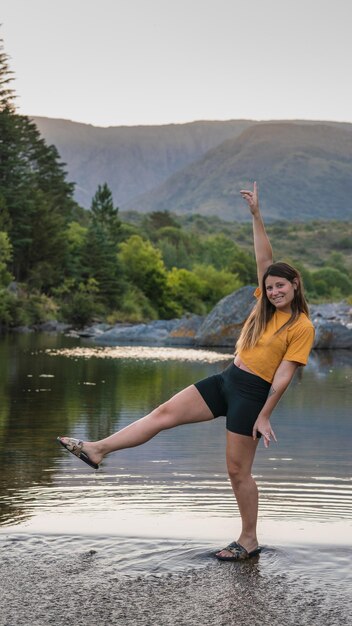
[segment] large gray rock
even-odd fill
[[[311,305],[310,310],[311,318],[315,328],[315,334],[314,349],[352,349],[352,307],[343,301],[339,303],[333,303],[318,305]]]
[[[150,322],[147,324],[144,323],[135,325],[121,324],[116,325],[105,332],[101,333],[95,337],[100,343],[116,344],[117,343],[138,343],[142,345],[147,343],[160,344],[167,342],[170,332],[179,324],[180,320],[176,319],[177,320],[158,320]]]
[[[222,299],[209,314],[205,319],[195,337],[196,344],[203,346],[234,346],[244,322],[255,302],[254,294],[254,287],[246,286]],[[352,307],[345,302],[318,305],[311,305],[310,310],[311,318],[315,328],[315,336],[314,349],[352,349]]]
[[[80,336],[81,337],[94,337],[92,338],[98,337],[107,332],[112,328],[112,326],[108,324],[104,323],[96,323],[84,328],[83,329],[74,331],[76,335]]]
[[[208,315],[201,326],[195,337],[196,344],[202,346],[223,346],[230,347],[234,346],[239,335],[244,322],[256,301],[254,295],[255,286],[246,286],[223,298]]]
[[[180,319],[178,324],[174,327],[170,334],[168,338],[168,343],[174,345],[195,345],[195,338],[204,320],[204,316],[193,315],[189,315],[184,317]]]
[[[63,323],[56,320],[48,320],[48,321],[41,323],[37,324],[33,326],[34,330],[41,332],[45,332],[62,333],[67,332],[72,326],[73,325]]]

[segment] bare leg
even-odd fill
[[[257,527],[258,505],[258,491],[257,486],[251,474],[252,465],[259,440],[254,441],[251,437],[237,434],[227,431],[227,443],[226,454],[228,471],[232,486],[238,505],[242,521],[242,531],[237,541],[249,552],[257,548],[258,544],[256,528]],[[223,550],[217,553],[222,556],[231,556],[230,552]]]
[[[104,439],[94,442],[84,442],[83,449],[92,461],[99,464],[106,455],[112,452],[123,449],[140,445],[148,441],[161,431],[183,424],[205,421],[213,419],[213,414],[194,385],[192,385],[178,393],[166,402],[159,406],[146,416],[136,421],[119,431]],[[61,439],[65,440],[65,436]]]

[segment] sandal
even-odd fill
[[[220,556],[216,553],[215,556],[218,560],[225,561],[234,561],[245,560],[252,557],[257,556],[261,552],[261,548],[257,547],[254,551],[248,552],[242,545],[237,542],[233,542],[227,546],[228,547],[221,549],[231,552],[233,556]]]
[[[82,451],[83,445],[83,441],[73,438],[67,438],[68,440],[67,442],[63,442],[62,437],[57,437],[57,441],[67,450],[94,469],[99,469],[99,465],[93,462],[83,450]]]

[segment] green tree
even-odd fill
[[[119,259],[123,266],[127,279],[145,294],[157,311],[160,317],[169,318],[176,314],[177,308],[172,300],[170,292],[167,283],[167,273],[159,250],[153,246],[151,242],[143,240],[139,235],[134,235],[126,241],[120,244]]]
[[[13,72],[9,69],[8,62],[8,57],[4,50],[3,42],[0,38],[0,111],[7,110],[14,112],[15,110],[15,106],[14,101],[16,96],[14,91],[10,85],[13,79]]]
[[[320,296],[328,297],[329,299],[333,299],[345,296],[348,296],[352,294],[352,280],[344,273],[337,269],[329,267],[326,267],[320,270],[317,270],[312,273],[316,293]]]
[[[66,235],[68,248],[67,273],[68,277],[79,282],[83,280],[84,271],[83,260],[85,252],[86,241],[88,228],[75,221],[73,221],[68,224],[66,231]]]
[[[86,281],[93,278],[98,288],[98,298],[110,310],[120,305],[125,286],[123,273],[117,253],[115,244],[110,239],[103,225],[93,220],[87,231],[82,258],[83,275]]]
[[[225,270],[237,275],[237,277],[244,283],[251,283],[257,281],[255,260],[253,255],[239,248],[229,237],[221,233],[205,237],[202,242],[202,251],[198,261],[205,265],[211,265],[219,270]]]
[[[55,147],[46,145],[35,125],[28,117],[15,114],[14,95],[9,86],[13,77],[8,67],[8,61],[1,42],[0,65],[0,218],[1,228],[7,231],[13,247],[13,262],[12,271],[17,281],[30,281],[36,287],[47,290],[60,281],[64,273],[67,249],[64,233],[75,204],[73,200],[73,184],[66,182],[66,172]]]
[[[157,246],[161,252],[165,264],[167,268],[178,267],[190,269],[193,261],[197,256],[200,246],[199,238],[195,235],[191,236],[179,227],[166,226],[159,229],[154,237]]]
[[[216,304],[221,299],[227,295],[240,288],[243,284],[237,275],[223,269],[219,270],[210,265],[210,266],[199,264],[193,268],[194,276],[204,284],[202,298],[206,305],[208,310]]]
[[[178,223],[170,213],[169,211],[154,211],[146,216],[143,221],[143,227],[149,236],[153,239],[157,236],[159,230],[163,228],[175,228],[179,230],[180,226]]]
[[[208,311],[203,299],[206,287],[206,283],[192,272],[188,270],[173,267],[167,276],[167,282],[171,292],[172,297],[178,308],[178,316],[188,312],[203,315]]]
[[[112,193],[106,182],[102,186],[98,184],[98,188],[92,200],[91,209],[91,213],[93,225],[99,225],[99,227],[105,231],[106,235],[113,243],[117,244],[120,239],[121,223],[118,213],[118,208],[114,207]]]
[[[12,246],[9,240],[7,233],[0,231],[0,287],[6,287],[10,282],[12,278],[11,274],[8,270],[11,261],[12,255]]]

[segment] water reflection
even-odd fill
[[[0,442],[2,471],[0,476],[1,522],[4,529],[30,521],[53,532],[76,525],[83,532],[90,527],[97,528],[105,521],[107,530],[127,534],[134,518],[136,533],[142,521],[157,525],[163,517],[170,522],[170,537],[178,524],[206,523],[219,519],[224,528],[238,516],[226,471],[224,454],[225,426],[223,417],[208,423],[186,426],[163,433],[143,446],[110,456],[96,474],[54,444],[57,433],[92,439],[101,438],[136,419],[192,381],[223,369],[232,356],[215,355],[204,360],[159,360],[154,352],[151,359],[146,352],[137,360],[123,354],[118,358],[81,358],[78,352],[59,352],[89,346],[71,338],[47,335],[7,336],[0,342],[0,356],[3,366],[0,376]],[[346,351],[314,353],[306,370],[301,370],[276,411],[274,421],[279,443],[267,451],[260,445],[254,469],[261,495],[261,520],[300,520],[329,523],[352,520],[351,466],[350,443],[351,429],[350,412],[351,400],[352,356]]]

